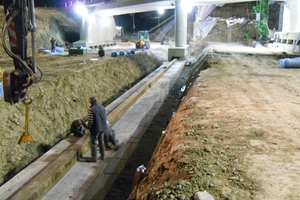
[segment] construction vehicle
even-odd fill
[[[34,0],[3,0],[4,11],[5,15],[5,20],[3,21],[2,36],[2,42],[4,49],[9,56],[13,59],[14,70],[10,72],[3,72],[3,79],[4,101],[13,104],[19,102],[19,100],[25,98],[28,89],[32,84],[37,82],[41,80],[42,74],[41,70],[36,67],[35,60],[35,34],[36,28],[35,19]],[[31,34],[31,47],[32,51],[31,53],[31,57],[28,56],[27,47],[28,49],[28,35],[29,31]],[[6,36],[8,35],[10,45],[9,49],[6,43]]]
[[[137,32],[138,41],[136,43],[136,47],[137,49],[141,49],[142,47],[140,43],[141,43],[141,40],[145,46],[146,49],[150,49],[150,42],[149,35],[149,31],[146,30],[142,30]]]
[[[29,105],[32,100],[26,97],[27,90],[32,84],[40,81],[42,77],[42,73],[40,69],[36,67],[35,56],[35,34],[36,28],[35,19],[34,0],[3,0],[5,19],[3,20],[2,35],[2,41],[3,47],[6,52],[13,60],[14,67],[15,69],[10,72],[4,72],[2,76],[3,80],[4,100],[10,104],[14,104],[22,100],[25,105],[25,132],[21,136],[17,144],[28,142],[34,142],[31,136],[28,132],[29,110]],[[27,47],[28,49],[28,33],[31,32],[31,57],[28,56]],[[6,43],[6,38],[7,34],[10,45],[9,49]]]

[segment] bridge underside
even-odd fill
[[[159,8],[166,9],[175,9],[175,5],[177,1],[149,0],[138,0],[140,1],[132,0],[128,0],[108,2],[104,3],[103,0],[99,1],[93,1],[85,4],[88,9],[92,12],[99,12],[100,15],[110,16],[115,15],[120,15],[134,13],[146,12],[158,10]],[[255,0],[196,0],[192,3],[196,6],[207,5],[221,5],[227,3],[237,3],[242,2],[257,1]]]
[[[101,16],[113,16],[134,13],[153,11],[161,9],[175,9],[175,47],[169,50],[169,59],[176,58],[184,58],[188,54],[187,37],[187,14],[183,7],[186,6],[187,2],[183,0],[172,1],[152,0],[132,0],[100,1],[95,1],[90,2],[86,1],[85,5],[89,10],[89,14],[95,14]],[[193,3],[194,6],[209,5],[222,5],[226,3],[233,3],[255,1],[257,0],[195,0]],[[88,37],[89,33],[87,32],[88,28],[89,20],[85,19],[86,21],[81,23],[85,26],[81,26],[81,34],[80,39],[83,43],[87,43],[90,41],[97,41],[95,39]],[[277,1],[283,1],[281,0],[274,0]]]

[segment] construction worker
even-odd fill
[[[144,49],[144,41],[142,40],[140,40],[140,47],[143,51]]]
[[[105,160],[105,156],[104,135],[105,130],[106,132],[107,126],[107,122],[106,118],[105,109],[102,105],[98,104],[95,97],[90,97],[89,100],[90,108],[88,112],[88,115],[87,126],[90,132],[90,139],[91,157],[86,160],[89,162],[97,162],[97,140],[98,142],[102,161],[103,160]]]
[[[104,134],[104,139],[105,145],[106,147],[116,151],[119,147],[119,143],[117,139],[115,139],[115,131],[111,125],[110,125],[108,121],[107,122],[107,128]]]
[[[66,49],[69,49],[69,42],[67,40],[65,43]]]
[[[82,137],[85,134],[86,130],[87,127],[85,122],[81,119],[76,119],[78,120],[74,120],[71,125],[71,131],[74,135],[74,136],[78,137]]]
[[[57,39],[53,38],[50,40],[51,44],[51,53],[54,53],[55,52],[56,40]]]

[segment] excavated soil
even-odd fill
[[[61,56],[39,55],[37,59],[37,64],[41,69],[43,73],[42,81],[30,87],[27,96],[33,100],[29,107],[29,134],[34,138],[34,143],[26,143],[18,145],[19,136],[24,132],[25,110],[25,105],[21,102],[14,105],[4,102],[3,98],[0,99],[0,118],[1,122],[0,147],[1,162],[0,163],[0,184],[5,182],[27,165],[44,153],[58,142],[70,134],[70,126],[73,120],[86,117],[89,106],[88,99],[91,96],[95,96],[99,102],[105,106],[125,91],[141,78],[149,73],[162,64],[166,57],[160,50],[154,50],[152,51],[142,52],[129,56],[115,58],[109,57],[99,58],[97,53],[84,56]],[[1,69],[10,71],[13,67],[12,60],[8,59],[3,59],[0,61]]]
[[[172,98],[180,103],[178,110],[176,104],[166,104],[152,123],[161,125],[144,134],[149,137],[136,149],[141,152],[133,156],[130,164],[127,165],[112,190],[112,199],[126,199],[130,192],[135,168],[144,163],[147,169],[139,185],[128,199],[193,199],[194,192],[207,191],[216,199],[229,199],[233,200],[250,199],[294,200],[299,199],[300,153],[299,125],[300,99],[300,72],[297,68],[289,69],[280,68],[278,57],[228,53],[212,53],[206,62],[208,69],[200,73],[184,99]],[[0,99],[0,134],[0,185],[6,181],[70,133],[69,128],[72,121],[86,116],[88,107],[87,99],[92,95],[97,97],[100,103],[106,105],[137,81],[162,63],[166,58],[166,47],[121,58],[104,57],[100,60],[96,52],[85,56],[60,56],[38,55],[37,64],[43,72],[43,78],[41,82],[32,86],[28,92],[28,97],[33,99],[29,112],[29,132],[36,143],[17,145],[18,138],[24,131],[24,106],[21,102],[12,106]],[[37,30],[37,49],[49,49],[51,37],[57,37],[63,45],[66,38],[63,27],[67,26],[76,32],[77,25],[56,9],[41,8],[36,10]],[[1,70],[11,70],[14,66],[1,47],[0,52],[0,62]],[[203,43],[198,43],[190,48],[190,55],[197,55],[203,48]],[[0,22],[3,18],[3,8],[0,7]],[[183,83],[187,76],[182,75]],[[170,115],[171,119],[166,119],[166,115]],[[148,154],[142,154],[146,148]],[[162,133],[166,128],[166,134]]]
[[[167,126],[166,133],[162,134],[150,162],[146,165],[147,169],[141,181],[129,198],[138,200],[153,199],[157,200],[170,199],[193,199],[195,192],[206,191],[216,199],[229,199],[233,200],[246,199],[270,199],[275,200],[288,199],[292,200],[300,199],[299,191],[300,185],[299,179],[300,173],[300,141],[299,137],[300,85],[299,77],[300,73],[299,69],[293,68],[280,68],[279,59],[275,56],[262,56],[249,54],[221,53],[212,53],[205,63],[209,68],[201,72],[183,100]]]

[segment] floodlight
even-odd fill
[[[194,1],[192,0],[188,0],[184,2],[183,7],[183,8],[187,13],[192,11],[194,5]]]
[[[161,15],[164,13],[164,9],[163,8],[159,8],[158,10],[158,14]]]
[[[75,12],[80,15],[82,16],[86,16],[87,14],[87,10],[85,6],[79,2],[75,5]]]

